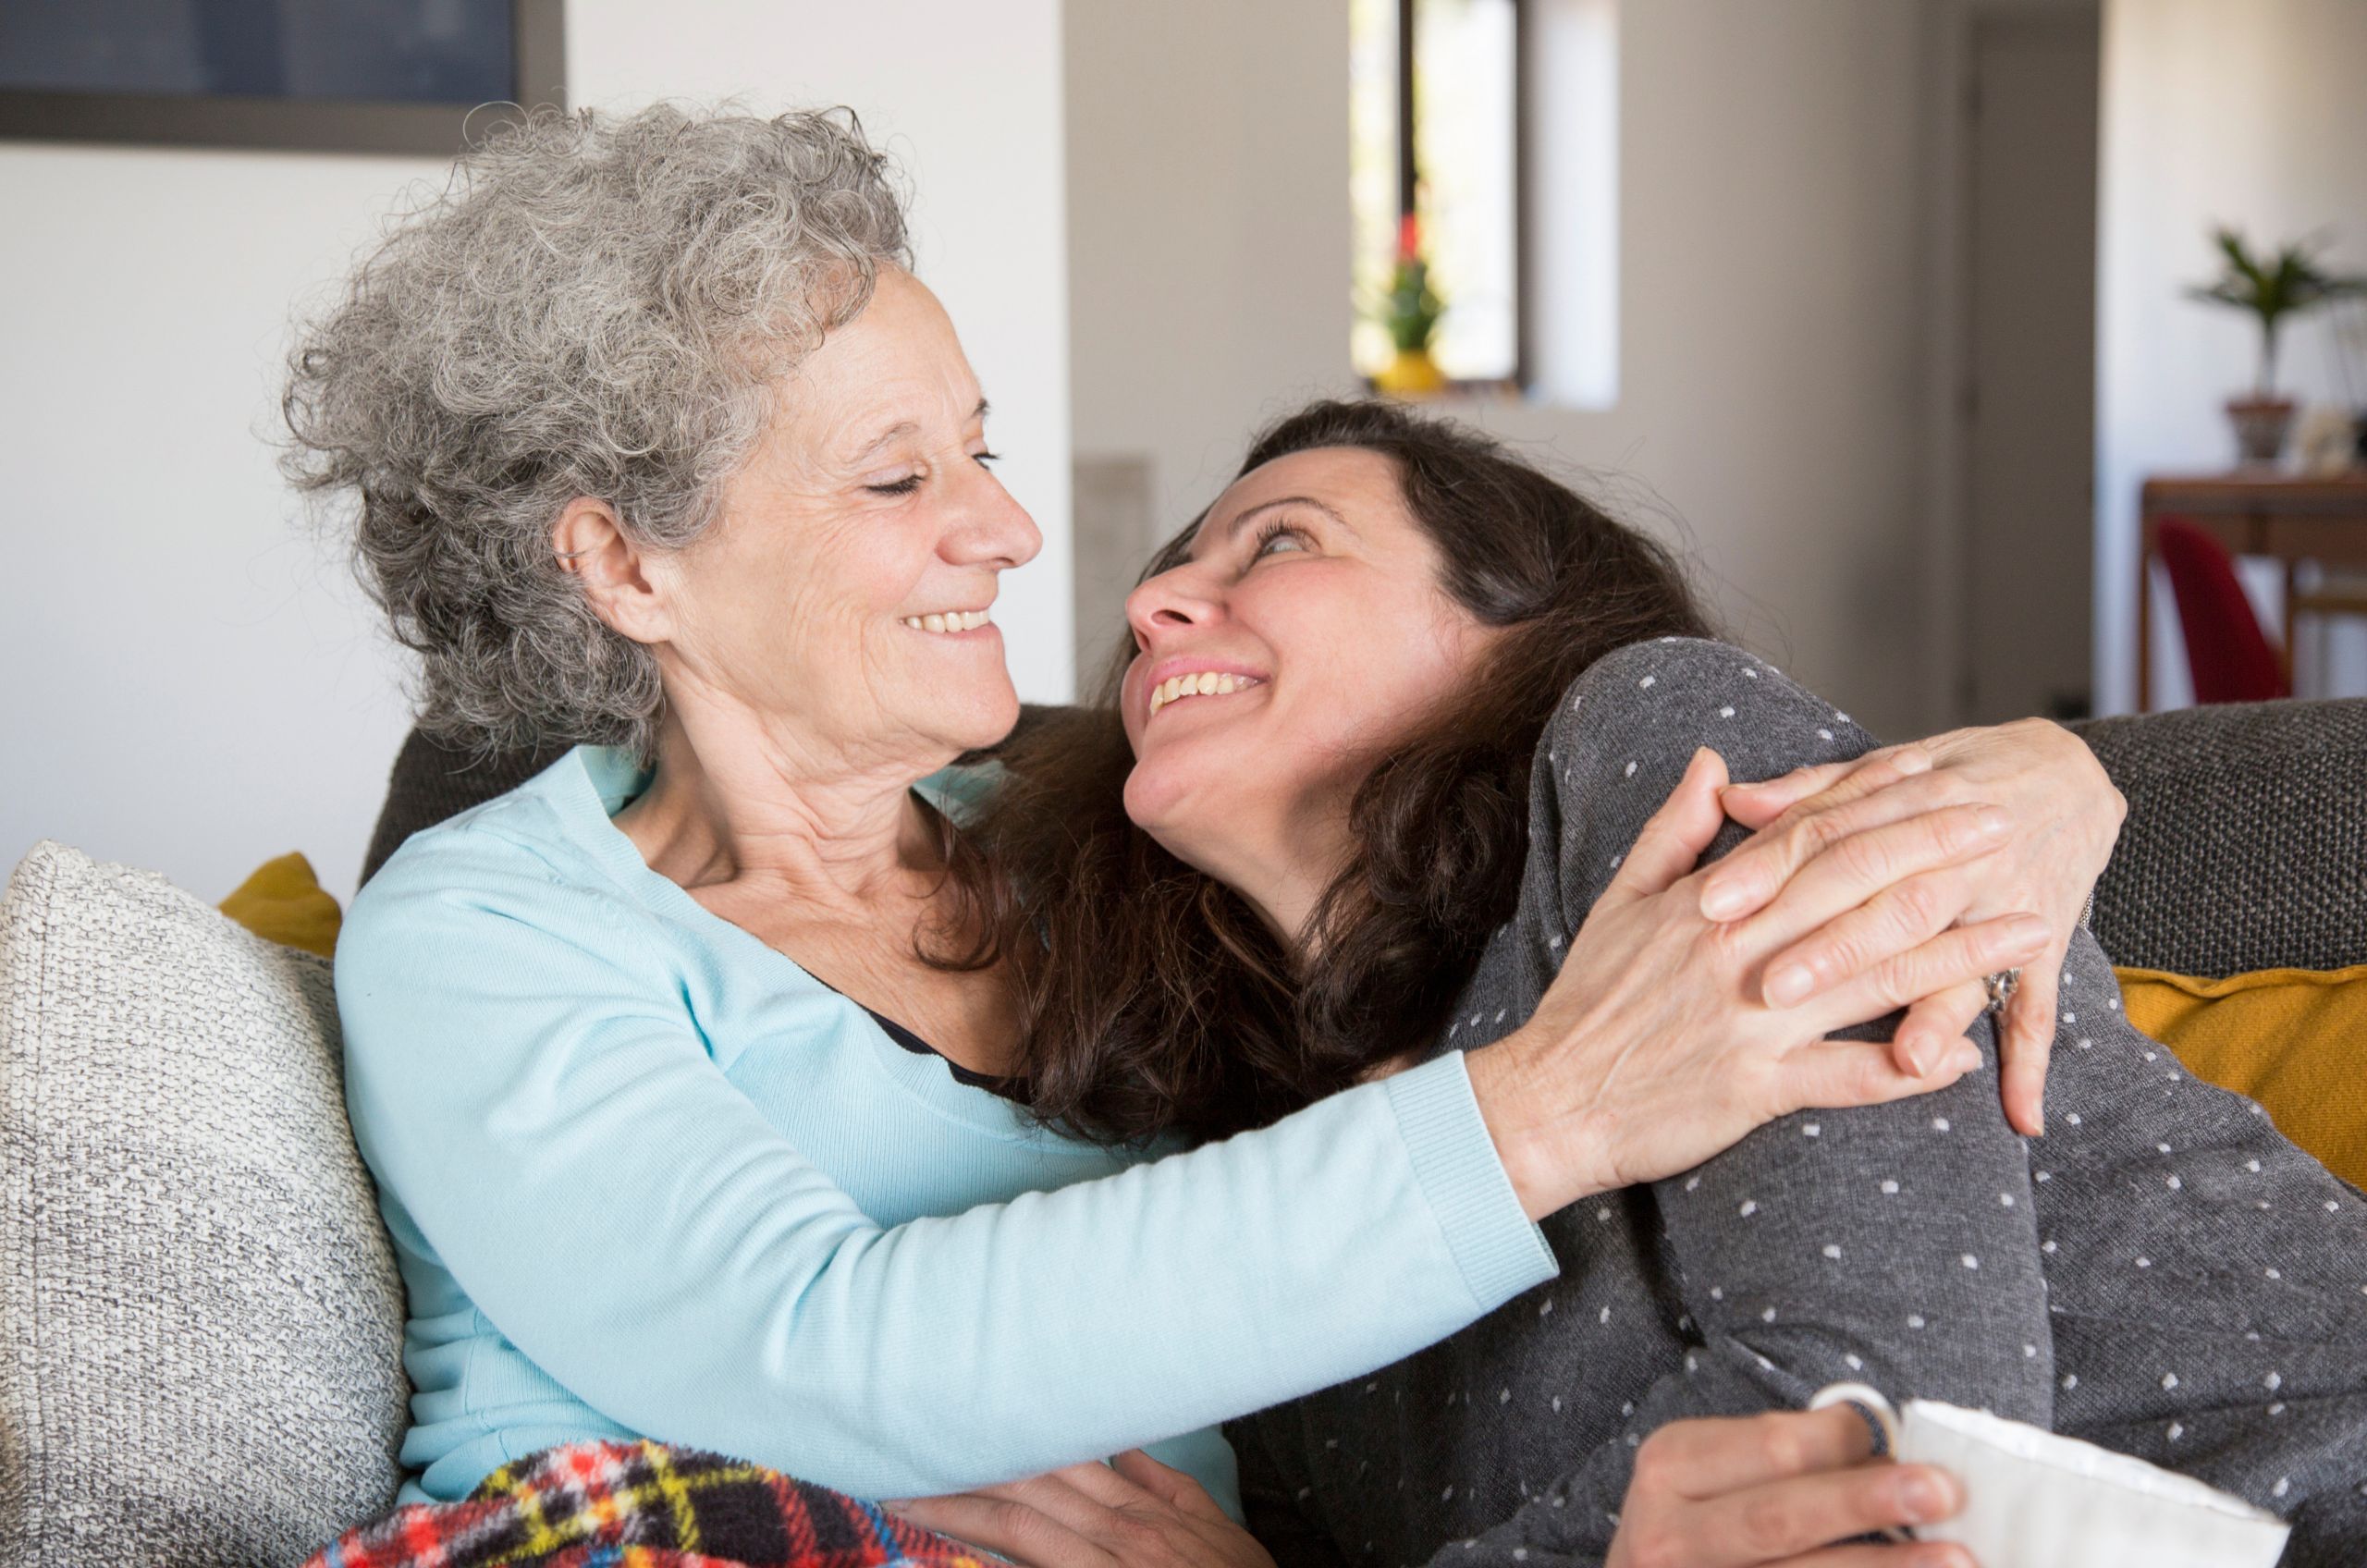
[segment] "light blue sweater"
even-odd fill
[[[1268,1130],[1145,1164],[1029,1126],[1020,1109],[892,1042],[867,1013],[649,869],[610,818],[645,782],[621,753],[583,748],[517,790],[411,839],[356,898],[336,957],[352,1122],[380,1194],[410,1297],[406,1360],[414,1386],[405,1498],[458,1499],[501,1464],[556,1442],[640,1435],[740,1456],[865,1497],[908,1497],[973,1488],[1150,1443],[1238,1512],[1231,1457],[1212,1424],[1384,1366],[1469,1323],[1554,1270],[1496,1158],[1458,1054],[1336,1096]]]

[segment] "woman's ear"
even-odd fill
[[[551,546],[559,567],[576,576],[595,614],[618,633],[644,644],[666,642],[673,632],[671,608],[659,581],[665,574],[652,570],[655,557],[627,534],[614,508],[605,500],[580,496],[567,504],[551,530]]]

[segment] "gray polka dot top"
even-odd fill
[[[1825,1383],[1865,1380],[1897,1397],[1932,1397],[2047,1427],[2201,1477],[2295,1522],[2287,1565],[2367,1564],[2367,1201],[2278,1134],[2257,1105],[2190,1077],[2168,1050],[2128,1025],[2107,958],[2083,933],[2065,971],[2045,1138],[2025,1142],[2002,1119],[1989,1023],[1973,1031],[1989,1066],[1938,1094],[1888,1107],[1785,1117],[1684,1176],[1582,1202],[1545,1222],[1561,1275],[1423,1354],[1233,1425],[1253,1525],[1284,1565],[1602,1562],[1637,1444],[1668,1420],[1798,1407]],[[1714,643],[1670,640],[1631,646],[1598,663],[1565,695],[1537,757],[1526,881],[1516,918],[1492,938],[1441,1049],[1485,1045],[1525,1021],[1627,847],[1701,743],[1720,751],[1739,780],[1859,754],[1874,743],[1850,718],[1746,652]],[[1713,856],[1743,837],[1730,823]]]

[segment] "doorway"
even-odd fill
[[[2091,712],[2096,242],[2101,15],[2093,3],[2031,8],[1979,7],[1967,17],[1960,139],[1963,255],[1956,437],[1961,459],[1959,713],[1964,722],[1988,723],[2033,715],[2070,719]]]

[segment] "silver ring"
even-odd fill
[[[2017,990],[2021,972],[2018,967],[1985,976],[1985,983],[1988,997],[1987,1011],[1993,1014],[2001,1012]]]

